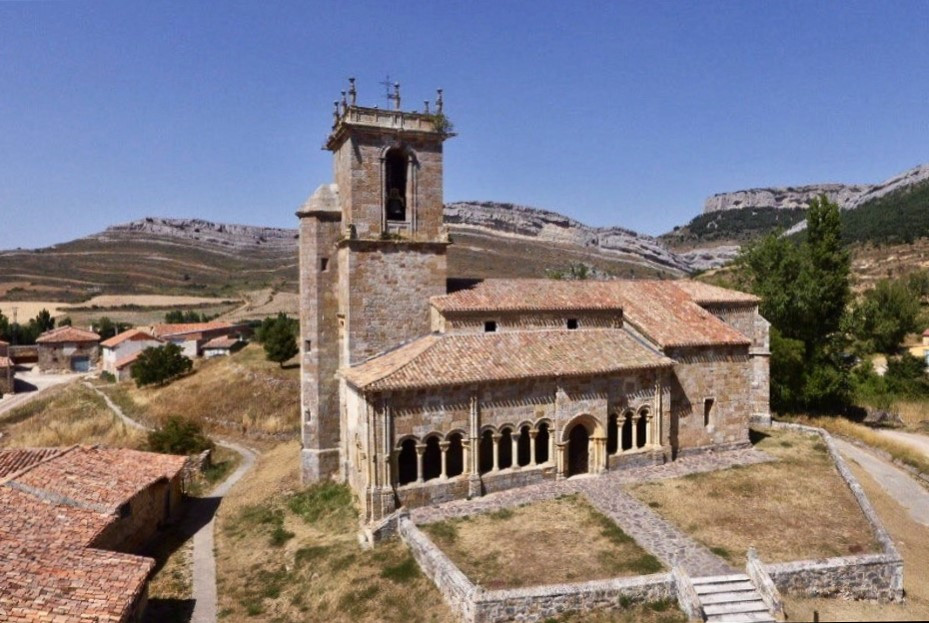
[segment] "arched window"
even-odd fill
[[[550,435],[548,423],[543,423],[538,426],[538,433],[536,439],[536,464],[543,464],[549,461],[549,441]]]
[[[502,431],[501,437],[498,443],[499,445],[498,453],[499,467],[501,469],[512,467],[513,463],[513,453],[512,432],[509,428]]]
[[[413,439],[406,439],[401,445],[401,450],[398,457],[398,481],[399,485],[403,485],[417,481],[418,461],[416,451],[416,441]]]
[[[446,452],[446,476],[450,478],[463,474],[463,452],[462,435],[459,433],[454,433],[448,437],[449,446]]]
[[[621,435],[621,447],[623,451],[629,450],[633,448],[633,412],[627,412],[623,415]]]
[[[520,466],[525,466],[530,464],[531,460],[531,445],[530,428],[528,425],[521,428],[517,444],[517,464]]]
[[[611,414],[608,419],[607,434],[607,453],[611,455],[616,453],[618,449],[618,442],[619,426],[617,414]]]
[[[385,156],[385,176],[384,203],[387,221],[407,221],[407,214],[406,197],[408,156],[404,149],[396,147],[388,150]]]
[[[648,409],[643,409],[640,413],[636,425],[636,447],[641,448],[645,447],[647,441]]]
[[[479,471],[482,474],[492,471],[494,463],[494,459],[493,455],[494,449],[493,431],[487,430],[481,435],[479,450]]]
[[[441,450],[439,444],[439,438],[435,436],[427,438],[425,450],[423,456],[423,479],[426,480],[437,478],[441,475]]]

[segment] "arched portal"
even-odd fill
[[[398,485],[404,485],[416,481],[418,476],[418,460],[416,452],[416,441],[412,438],[406,440],[402,443],[398,458]]]
[[[568,476],[571,476],[589,472],[589,456],[590,434],[582,423],[578,423],[570,430],[568,438]]]

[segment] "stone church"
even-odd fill
[[[299,211],[302,444],[302,476],[306,482],[332,477],[349,484],[358,497],[364,522],[376,521],[397,509],[469,497],[543,481],[670,461],[687,454],[742,447],[749,443],[749,420],[769,418],[768,323],[759,315],[756,297],[692,281],[580,281],[493,279],[453,292],[448,291],[447,253],[451,241],[443,224],[443,142],[450,137],[440,90],[433,112],[403,112],[397,86],[391,110],[357,106],[354,81],[335,107],[333,127],[324,147],[333,153],[334,183],[320,186]]]

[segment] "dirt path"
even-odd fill
[[[242,457],[242,461],[236,470],[221,483],[215,487],[207,497],[190,499],[188,503],[188,511],[184,519],[184,525],[196,527],[193,536],[192,579],[192,593],[194,605],[190,623],[215,623],[217,619],[217,603],[216,568],[214,550],[214,541],[215,515],[224,497],[235,484],[254,466],[256,455],[254,451],[229,441],[216,440],[216,444],[234,451]],[[104,393],[89,383],[84,384],[100,395],[114,414],[131,427],[147,431],[152,429],[129,417]]]
[[[46,394],[50,389],[64,384],[75,382],[85,377],[71,374],[46,374],[27,372],[17,372],[16,381],[18,386],[27,385],[31,389],[23,392],[20,388],[17,394],[5,395],[0,401],[0,415],[26,404]]]
[[[880,434],[906,445],[921,452],[929,458],[929,436],[916,433],[892,430],[879,430]]]
[[[913,520],[921,524],[929,526],[929,493],[907,473],[873,454],[841,439],[835,438],[835,441],[843,455],[850,460],[855,462],[871,475],[874,480],[880,484],[884,491],[905,509]]]

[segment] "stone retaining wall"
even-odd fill
[[[471,582],[463,572],[406,516],[400,516],[397,521],[399,535],[406,544],[425,575],[433,581],[446,601],[465,623],[501,623],[506,621],[533,622],[542,621],[569,612],[583,612],[595,610],[620,610],[632,604],[676,598],[675,584],[670,573],[592,581],[572,584],[559,584],[516,589],[487,591]]]
[[[903,560],[860,485],[841,456],[830,434],[822,429],[793,423],[771,422],[774,429],[792,430],[819,435],[822,439],[841,476],[848,486],[871,527],[883,553],[764,565],[776,585],[782,591],[809,596],[841,596],[850,598],[898,601],[903,598]]]

